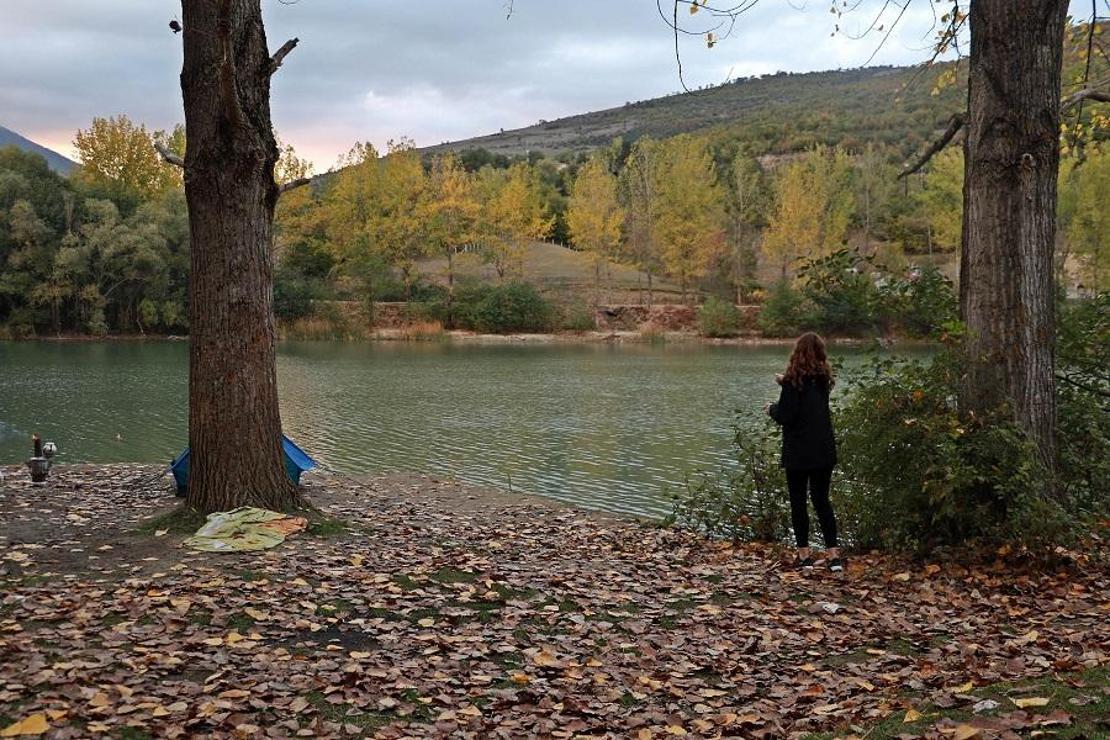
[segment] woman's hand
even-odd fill
[[[784,375],[780,373],[775,375],[775,382],[781,386],[784,380]]]
[[[763,409],[764,414],[770,416],[771,414],[771,408],[773,404],[771,402],[767,402],[769,403],[766,403]]]

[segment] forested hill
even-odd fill
[[[54,151],[40,145],[7,128],[0,126],[0,148],[7,146],[16,146],[22,150],[38,154],[44,157],[51,169],[60,174],[66,175],[76,166],[75,162]]]
[[[768,153],[800,151],[817,143],[852,145],[871,141],[895,144],[909,152],[929,139],[951,114],[963,109],[966,92],[962,85],[935,86],[939,74],[951,73],[952,65],[945,64],[923,71],[919,68],[880,67],[807,73],[784,73],[736,80],[718,86],[540,123],[529,127],[429,147],[424,151],[484,149],[496,154],[552,153],[585,151],[608,145],[615,138],[635,139],[645,135],[659,138],[685,132],[717,128],[724,135],[757,143]]]

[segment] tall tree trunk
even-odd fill
[[[960,309],[969,332],[970,365],[960,400],[966,411],[987,412],[1005,404],[1037,443],[1042,460],[1051,470],[1055,459],[1054,339],[1055,331],[1053,275],[1062,47],[1068,0],[973,0],[970,6],[971,37],[967,135],[965,141],[964,213],[960,283]]]
[[[247,505],[286,511],[299,503],[299,496],[284,471],[275,361],[275,337],[273,323],[271,233],[274,208],[279,192],[272,175],[278,152],[271,126],[269,95],[271,68],[259,0],[182,0],[184,60],[181,78],[188,145],[184,164],[191,242],[189,421],[191,456],[187,503],[205,513]]]

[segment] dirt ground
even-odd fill
[[[1102,553],[1068,554],[1050,567],[1013,556],[974,566],[857,553],[842,574],[789,569],[777,548],[711,542],[694,535],[433,478],[406,475],[359,479],[309,474],[307,496],[318,509],[308,529],[270,551],[230,554],[196,553],[181,546],[199,520],[175,512],[178,502],[156,466],[60,466],[43,488],[29,485],[25,471],[10,466],[0,490],[0,732],[33,731],[49,737],[671,737],[1080,737],[1105,736],[1109,711],[1110,580]]]

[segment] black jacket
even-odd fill
[[[778,403],[771,404],[770,415],[783,429],[782,467],[789,469],[818,469],[834,467],[837,461],[836,447],[829,406],[830,389],[823,379],[806,377],[799,389],[789,382],[783,382]]]

